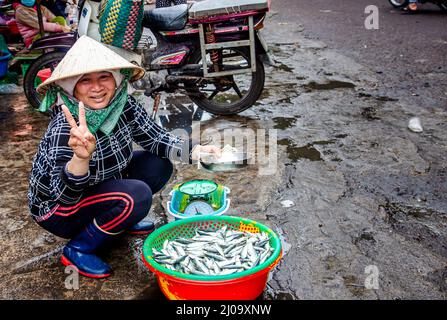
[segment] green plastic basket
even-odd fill
[[[214,281],[229,280],[248,276],[269,267],[280,258],[281,248],[281,242],[276,233],[266,226],[258,222],[240,217],[228,216],[198,216],[182,220],[178,220],[167,224],[158,229],[148,236],[143,245],[143,257],[148,264],[158,271],[180,279],[204,281]],[[254,233],[265,232],[270,235],[270,245],[274,250],[270,257],[261,264],[251,269],[227,275],[199,275],[187,274],[171,270],[162,266],[153,259],[153,248],[158,250],[162,248],[164,241],[174,239],[179,237],[192,238],[195,234],[195,229],[210,231],[216,231],[224,226],[227,226],[228,230],[235,230]]]

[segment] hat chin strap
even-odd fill
[[[121,70],[112,70],[107,72],[111,72],[115,80],[115,88],[117,89],[121,84],[124,79],[125,76],[119,71]]]
[[[79,75],[77,76],[55,81],[55,84],[62,88],[68,95],[73,96],[74,92],[74,89],[77,83],[83,75]]]

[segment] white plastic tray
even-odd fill
[[[206,1],[197,2],[193,4],[189,11],[189,18],[193,19],[204,18],[209,16],[230,14],[253,10],[263,10],[268,9],[268,0],[204,0]]]

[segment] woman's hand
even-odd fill
[[[221,149],[218,147],[213,145],[209,145],[201,146],[203,145],[198,145],[194,147],[194,148],[191,155],[192,160],[199,160],[201,154],[212,154],[217,158],[221,157]]]
[[[81,101],[79,104],[79,127],[77,124],[69,110],[65,105],[62,105],[62,109],[65,115],[67,120],[71,127],[69,140],[68,144],[73,151],[75,156],[81,160],[90,160],[91,156],[96,148],[96,140],[89,130],[87,126],[84,105]]]

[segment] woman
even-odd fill
[[[83,275],[95,278],[102,278],[110,275],[110,267],[95,255],[95,251],[103,244],[124,231],[140,234],[147,234],[155,228],[152,222],[140,222],[147,214],[150,208],[153,194],[159,191],[171,177],[173,167],[169,159],[187,158],[190,162],[197,159],[200,151],[220,154],[220,149],[214,146],[195,146],[190,156],[187,143],[156,125],[145,111],[127,91],[128,80],[136,80],[144,74],[144,70],[130,63],[91,38],[83,36],[76,42],[46,81],[36,89],[40,92],[47,90],[42,106],[42,111],[52,105],[52,118],[34,160],[30,179],[29,202],[31,215],[38,224],[50,232],[60,237],[71,239],[64,248],[61,260],[64,265],[72,265]],[[133,151],[133,141],[143,147],[145,151]]]
[[[15,17],[19,31],[27,48],[29,47],[33,41],[39,37],[39,28],[38,15],[35,6],[35,0],[20,0],[21,4],[17,3],[12,4],[15,11]],[[60,32],[69,32],[72,30],[67,26],[64,18],[60,16],[56,16],[49,10],[45,6],[41,6],[42,17],[43,21],[43,27],[45,32],[57,33]]]

